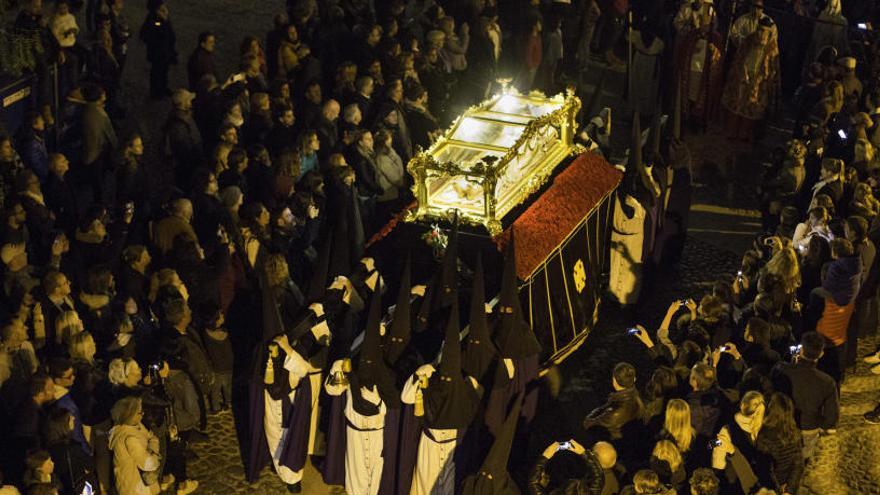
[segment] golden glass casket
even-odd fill
[[[406,218],[411,221],[448,219],[452,211],[457,210],[462,221],[477,225],[484,225],[492,236],[502,232],[501,219],[543,185],[565,158],[582,150],[573,140],[576,128],[575,117],[582,103],[571,91],[548,98],[538,91],[524,96],[511,89],[505,92],[467,110],[457,118],[448,131],[426,150],[421,151],[409,161],[407,168],[414,179],[413,189],[418,205]]]

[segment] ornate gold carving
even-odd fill
[[[420,152],[409,161],[406,167],[415,180],[412,189],[419,207],[407,216],[406,221],[443,219],[450,209],[459,209],[461,220],[472,225],[482,225],[494,236],[502,231],[501,220],[511,209],[521,204],[531,195],[542,187],[553,173],[557,165],[568,156],[581,152],[583,148],[573,142],[576,115],[582,103],[571,91],[548,98],[536,90],[525,96],[508,89],[505,94],[496,96],[480,104],[471,107],[455,120],[451,127],[426,150]],[[466,142],[466,149],[485,152],[474,161],[468,164],[437,160],[443,150],[451,146],[464,147],[462,142],[452,138],[467,117],[502,127],[506,125],[519,125],[529,119],[521,133],[512,146],[504,148],[488,143]],[[521,114],[505,114],[491,109],[497,104],[503,104],[502,98],[513,98],[517,103],[557,108],[537,118]],[[437,198],[435,193],[447,185],[452,189],[452,179],[462,180],[482,189],[482,211],[475,209],[480,200],[463,197],[461,188],[454,188],[447,199]],[[518,160],[529,167],[524,176],[516,177],[520,169],[512,169],[514,177],[507,177],[508,169]],[[520,120],[520,124],[506,122],[498,115]],[[507,149],[502,156],[496,156],[499,149]],[[536,165],[528,160],[541,160]],[[498,192],[499,183],[505,184]]]

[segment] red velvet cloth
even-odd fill
[[[517,273],[520,279],[525,280],[574,229],[607,194],[615,189],[622,179],[622,172],[612,166],[602,157],[589,153],[584,153],[576,158],[569,166],[555,177],[552,183],[542,195],[538,198],[501,234],[494,240],[502,251],[513,231],[515,232]]]

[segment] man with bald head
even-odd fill
[[[610,495],[619,493],[621,489],[621,485],[620,481],[623,477],[624,473],[624,468],[617,463],[617,453],[613,445],[607,442],[602,441],[594,444],[592,450],[601,465],[604,475],[604,483],[602,491],[602,495]]]
[[[153,243],[161,255],[166,255],[173,247],[175,239],[181,235],[198,245],[198,239],[191,225],[191,221],[193,216],[193,210],[192,203],[187,198],[180,198],[173,201],[170,210],[170,215],[157,222],[153,230]]]
[[[338,150],[339,143],[338,122],[341,109],[339,102],[333,99],[329,99],[322,105],[321,114],[315,126],[321,146],[319,153],[322,159],[326,158],[331,153]]]

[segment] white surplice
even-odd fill
[[[281,480],[287,484],[293,484],[301,481],[303,477],[303,470],[295,471],[279,463],[288,433],[288,428],[283,423],[283,407],[282,400],[273,400],[268,392],[264,390],[264,412],[263,423],[265,435],[274,466]],[[289,383],[292,390],[288,395],[291,405],[294,401],[297,387],[300,381],[308,372],[308,362],[295,352],[286,356],[283,366],[289,373]]]
[[[346,430],[345,474],[345,486],[347,494],[377,495],[380,487],[384,462],[382,454],[384,439],[384,422],[386,411],[386,406],[375,392],[364,393],[363,397],[370,402],[379,406],[379,413],[367,417],[354,410],[352,393],[348,384],[342,385],[332,384],[328,378],[324,388],[330,396],[340,396],[343,392],[347,394],[346,407],[344,413],[347,421]]]
[[[458,429],[427,429],[431,436],[423,431],[420,438],[410,495],[453,495],[455,491],[455,466],[453,458],[457,442]],[[417,386],[417,380],[411,377],[406,383],[401,394],[401,401],[406,404],[414,404]]]

